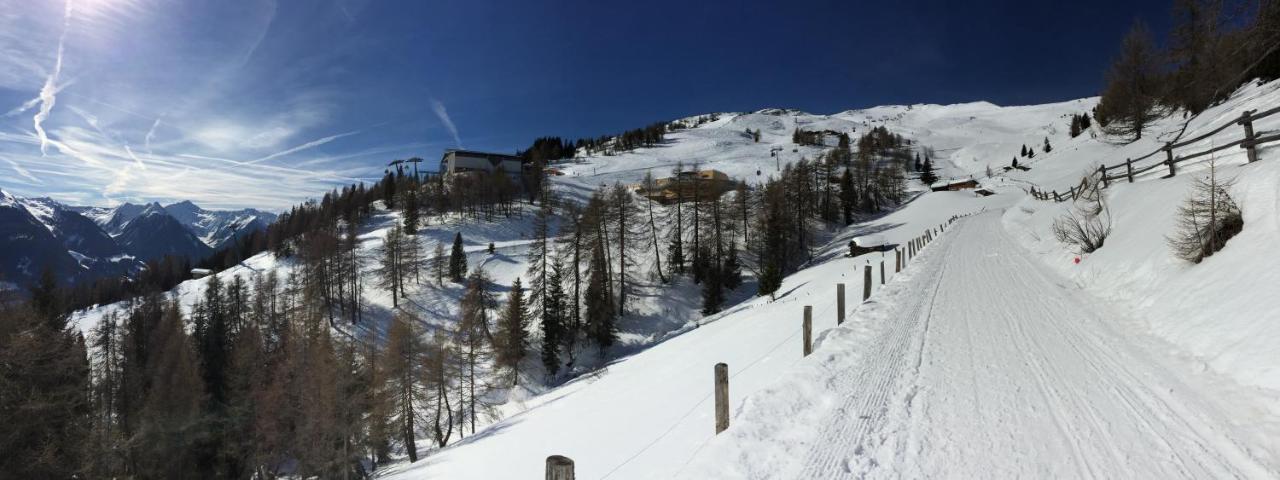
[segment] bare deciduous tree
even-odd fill
[[[1053,225],[1054,234],[1059,241],[1076,247],[1080,253],[1091,253],[1102,247],[1112,228],[1112,221],[1105,195],[1102,191],[1098,180],[1091,176],[1085,176],[1079,187],[1080,193],[1068,213],[1056,219]]]
[[[1172,235],[1165,238],[1176,257],[1196,264],[1223,248],[1228,240],[1243,229],[1243,220],[1241,208],[1230,195],[1230,190],[1235,184],[1235,178],[1224,179],[1217,177],[1215,163],[1211,162],[1208,176],[1196,178],[1193,182],[1191,194],[1177,210],[1177,231]]]

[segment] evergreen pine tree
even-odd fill
[[[765,264],[758,280],[758,295],[763,296],[768,295],[772,297],[780,287],[783,275],[780,267],[777,263],[770,261]]]
[[[585,295],[586,303],[586,310],[585,329],[588,337],[598,348],[602,352],[615,342],[617,333],[614,321],[616,310],[613,304],[613,297],[609,293],[609,279],[606,273],[608,268],[603,243],[597,242],[592,250],[589,266],[589,271]]]
[[[416,234],[419,226],[419,203],[416,193],[416,188],[411,185],[404,190],[404,197],[401,203],[404,211],[403,216],[403,222],[404,232],[409,235]]]
[[[921,181],[927,186],[932,184],[938,181],[938,178],[935,173],[933,165],[930,159],[926,155],[920,177]]]
[[[560,366],[559,349],[566,332],[564,323],[567,318],[567,312],[565,303],[566,295],[563,286],[562,264],[558,260],[552,264],[551,272],[547,280],[548,286],[547,293],[543,300],[543,310],[541,320],[542,343],[541,350],[541,359],[548,374],[554,376],[558,371]]]
[[[840,179],[840,189],[839,196],[843,222],[846,226],[853,224],[853,215],[857,200],[857,193],[855,189],[851,169],[845,168]]]
[[[460,282],[467,276],[467,260],[463,245],[463,238],[459,231],[455,236],[449,261],[449,275],[452,281],[456,282]]]

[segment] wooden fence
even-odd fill
[[[711,395],[714,399],[715,435],[729,428],[730,414],[728,389],[730,377],[727,364],[722,362],[713,366],[713,385]],[[895,273],[900,272],[924,248],[946,230],[949,225],[970,214],[954,216],[935,227],[927,229],[922,234],[895,248]],[[553,455],[546,458],[544,473],[547,480],[575,480],[574,460],[560,455]],[[807,356],[813,352],[812,318],[813,314],[812,306],[803,306],[801,327],[802,355]],[[839,282],[836,287],[837,326],[845,321],[845,285]],[[863,302],[868,301],[871,295],[873,278],[873,267],[868,262],[863,269],[864,275]],[[885,267],[886,258],[880,259],[880,286],[886,284]]]
[[[1246,150],[1248,163],[1258,161],[1257,146],[1280,140],[1280,132],[1255,132],[1253,126],[1254,121],[1280,113],[1280,106],[1259,113],[1248,109],[1238,117],[1226,122],[1207,132],[1189,139],[1170,143],[1143,156],[1128,159],[1124,162],[1108,166],[1103,164],[1095,173],[1104,188],[1108,187],[1112,181],[1123,180],[1133,184],[1135,176],[1163,167],[1168,169],[1168,174],[1162,178],[1167,178],[1177,175],[1177,164],[1190,161],[1213,153],[1238,146]],[[1241,126],[1244,134],[1242,138],[1203,150],[1178,156],[1176,150],[1201,142],[1233,126]],[[1073,200],[1080,194],[1079,187],[1071,187],[1067,192],[1047,191],[1037,189],[1033,186],[1029,193],[1038,199],[1059,202]]]

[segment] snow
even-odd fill
[[[846,282],[851,311],[861,290],[862,267],[887,262],[887,275],[893,275],[893,255],[879,252],[852,258],[844,257],[849,239],[875,231],[893,244],[902,244],[956,214],[1009,203],[1017,198],[1013,194],[983,198],[968,192],[939,192],[920,196],[903,209],[842,232],[818,252],[812,266],[786,278],[776,301],[757,297],[701,321],[693,328],[603,369],[525,402],[525,411],[501,421],[474,437],[432,454],[423,462],[392,466],[386,478],[520,478],[539,474],[546,455],[559,454],[575,459],[579,478],[670,478],[713,433],[711,377],[713,364],[724,361],[730,365],[732,405],[779,379],[801,360],[800,325],[803,305],[813,305],[816,333],[835,326],[833,294],[836,282]],[[878,276],[873,285],[879,293]]]
[[[1072,285],[1024,249],[1004,231],[998,211],[962,219],[923,251],[911,267],[873,301],[859,307],[849,323],[820,335],[817,353],[741,404],[729,430],[710,441],[681,474],[680,478],[1108,478],[1267,478],[1279,472],[1271,451],[1251,449],[1259,432],[1238,411],[1219,402],[1204,385],[1171,371],[1158,352],[1150,352],[1114,324],[1119,314]]]
[[[1280,391],[1280,352],[1273,347],[1280,341],[1280,296],[1271,294],[1268,286],[1280,285],[1280,262],[1272,248],[1280,234],[1280,166],[1276,162],[1279,151],[1274,147],[1259,148],[1260,162],[1248,164],[1243,149],[1229,149],[1216,156],[1219,177],[1239,179],[1232,193],[1244,209],[1245,230],[1228,242],[1225,249],[1195,266],[1173,258],[1164,238],[1173,232],[1175,210],[1187,195],[1193,178],[1205,175],[1209,159],[1178,165],[1178,175],[1170,179],[1159,179],[1167,170],[1140,178],[1136,183],[1117,182],[1107,192],[1115,227],[1102,250],[1082,257],[1079,266],[1070,261],[1076,255],[1052,239],[1051,222],[1069,205],[1025,200],[1006,214],[1004,225],[1045,261],[1080,287],[1141,319],[1137,327],[1175,344],[1179,354],[1245,385]],[[1245,86],[1228,101],[1214,107],[1192,121],[1183,138],[1188,138],[1217,126],[1246,109],[1266,109],[1280,104],[1280,82]],[[1120,155],[1158,147],[1157,141],[1143,141],[1141,145],[1122,147],[1109,157],[1099,158],[1112,165]],[[1190,153],[1209,146],[1214,141],[1231,141],[1242,134],[1239,128],[1229,128],[1218,136],[1185,150]],[[1164,121],[1151,137],[1168,138],[1181,127],[1174,122]],[[1272,117],[1255,123],[1257,132],[1280,128],[1280,119]]]
[[[999,173],[1025,144],[1038,154],[1018,162],[1031,170],[1002,173],[981,181],[998,195],[981,199],[970,192],[923,193],[898,211],[837,234],[809,267],[785,279],[779,300],[749,299],[681,334],[593,374],[525,401],[526,410],[415,464],[393,466],[389,478],[515,478],[539,475],[546,455],[573,457],[580,478],[1045,477],[1274,477],[1280,436],[1276,407],[1274,346],[1280,340],[1279,297],[1264,293],[1280,270],[1266,248],[1276,237],[1278,167],[1264,163],[1234,169],[1253,169],[1238,187],[1246,210],[1246,230],[1222,252],[1196,267],[1174,264],[1162,246],[1172,210],[1185,192],[1189,174],[1171,181],[1148,178],[1110,190],[1118,227],[1107,247],[1074,268],[1064,247],[1053,240],[1047,223],[1067,205],[1033,201],[1019,191],[1029,185],[1064,190],[1101,162],[1114,164],[1150,151],[1182,131],[1182,118],[1162,119],[1141,142],[1115,143],[1095,128],[1072,140],[1065,134],[1072,114],[1090,111],[1096,98],[1040,106],[1000,107],[987,103],[880,107],[824,116],[777,110],[737,115],[672,135],[666,145],[569,165],[557,180],[564,192],[587,192],[600,184],[637,182],[646,170],[662,177],[678,160],[757,181],[774,167],[771,145],[788,145],[793,126],[844,131],[882,125],[937,149],[943,177],[984,176],[988,164]],[[990,211],[957,223],[864,305],[851,300],[851,322],[834,329],[833,284],[842,281],[860,291],[860,267],[880,254],[853,259],[841,257],[849,238],[875,233],[898,245],[953,214]],[[1246,86],[1229,101],[1192,120],[1184,135],[1191,136],[1245,110],[1280,103],[1273,84]],[[730,365],[731,428],[714,437],[711,398],[712,366],[721,361]],[[800,358],[799,315],[805,304],[813,305],[818,348],[809,358]],[[816,152],[784,147],[782,163]],[[761,145],[738,134],[746,127],[764,131]],[[1221,161],[1240,165],[1242,155],[1235,151]],[[1204,166],[1179,166],[1187,174]],[[1045,136],[1055,148],[1041,151]],[[1204,276],[1181,272],[1198,267]]]
[[[637,183],[647,172],[664,177],[677,165],[715,169],[755,185],[800,157],[815,158],[823,149],[790,144],[794,128],[860,133],[880,125],[935,150],[940,178],[977,178],[996,195],[982,198],[970,191],[920,193],[894,212],[820,235],[824,242],[806,268],[786,278],[776,300],[750,297],[754,284],[744,285],[723,313],[700,319],[697,287],[682,280],[663,287],[643,264],[631,314],[622,320],[622,343],[602,358],[585,358],[571,381],[542,385],[536,380],[509,394],[495,419],[479,431],[412,464],[401,462],[379,471],[387,478],[521,478],[541,476],[545,457],[562,454],[576,460],[578,478],[1053,477],[1276,477],[1280,444],[1280,295],[1280,260],[1272,253],[1280,228],[1280,148],[1259,149],[1263,161],[1245,166],[1241,149],[1218,155],[1220,174],[1240,178],[1234,192],[1244,207],[1245,229],[1221,251],[1195,267],[1172,259],[1165,245],[1176,207],[1205,162],[1182,165],[1173,180],[1156,171],[1107,189],[1116,227],[1104,248],[1074,264],[1075,254],[1054,240],[1049,224],[1070,205],[1032,200],[1022,192],[1030,186],[1063,192],[1100,163],[1115,164],[1210,129],[1244,110],[1280,106],[1279,82],[1249,85],[1186,124],[1178,114],[1158,121],[1142,140],[1125,144],[1103,136],[1097,126],[1074,139],[1066,135],[1071,115],[1092,110],[1096,97],[1031,107],[989,104],[887,106],[822,115],[779,109],[720,114],[720,120],[670,134],[663,144],[610,156],[592,156],[554,166],[565,175],[552,177],[557,193],[580,201],[601,185]],[[489,222],[434,219],[417,235],[427,253],[462,231],[470,265],[484,265],[500,292],[525,271],[531,215]],[[859,237],[899,246],[956,215],[971,214],[943,231],[902,273],[893,273],[893,252],[846,257],[848,242]],[[412,285],[407,300],[431,328],[444,328],[456,318],[461,286]],[[731,428],[714,436],[712,412],[712,367],[721,361],[730,365]],[[377,249],[399,214],[379,208],[359,236],[366,268],[372,268]],[[369,280],[365,287],[369,323],[350,328],[357,334],[376,335],[390,316],[391,298]],[[218,277],[292,268],[292,264],[261,253]],[[812,305],[817,349],[808,358],[801,355],[800,322],[803,306]],[[872,300],[860,304],[863,268],[886,262],[887,286],[874,275]],[[189,309],[208,279],[186,281],[172,293]],[[848,322],[835,326],[834,284],[846,283]],[[76,325],[88,329],[115,305],[79,312]],[[1024,144],[1037,154],[1017,161],[1031,170],[1002,172]],[[1280,128],[1280,115],[1254,124],[1259,133]],[[1202,146],[1238,138],[1231,127]],[[759,144],[743,133],[746,128],[763,132]],[[1045,137],[1054,150],[1042,152]]]

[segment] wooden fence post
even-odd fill
[[[1252,121],[1252,110],[1246,110],[1242,115],[1239,123],[1244,127],[1245,137],[1242,147],[1246,149],[1248,161],[1250,163],[1257,161],[1256,147],[1254,143],[1255,137]]]
[[[546,457],[545,472],[545,480],[575,480],[574,465],[573,460],[567,457],[559,455],[554,455]]]
[[[845,318],[845,284],[841,283],[837,283],[837,325],[842,324]]]
[[[1058,192],[1057,193],[1055,189],[1052,193],[1053,194],[1054,200],[1055,202],[1059,202],[1061,201]]]
[[[1163,149],[1166,154],[1166,162],[1168,167],[1169,173],[1169,177],[1172,177],[1176,175],[1176,172],[1173,154],[1172,151],[1172,143],[1167,143]]]
[[[1069,191],[1071,200],[1075,200],[1077,198],[1077,194],[1075,189],[1073,185]]]
[[[866,265],[864,269],[864,289],[863,300],[864,302],[870,297],[871,293],[872,269],[871,265]]]
[[[1101,180],[1103,185],[1103,188],[1107,188],[1109,185],[1106,167],[1100,165],[1099,172],[1101,176]]]
[[[728,373],[727,364],[723,363],[717,363],[714,368],[715,421],[716,435],[729,427],[729,414]]]
[[[901,249],[895,247],[895,274],[900,273],[901,269],[902,261],[902,254]]]
[[[803,312],[803,321],[802,325],[803,333],[803,355],[808,356],[812,351],[812,306],[805,306]]]
[[[1129,158],[1126,159],[1126,164],[1127,178],[1129,183],[1133,183],[1134,181],[1132,164],[1132,160]]]
[[[880,284],[883,285],[886,283],[885,268],[885,262],[882,260],[880,263]]]

